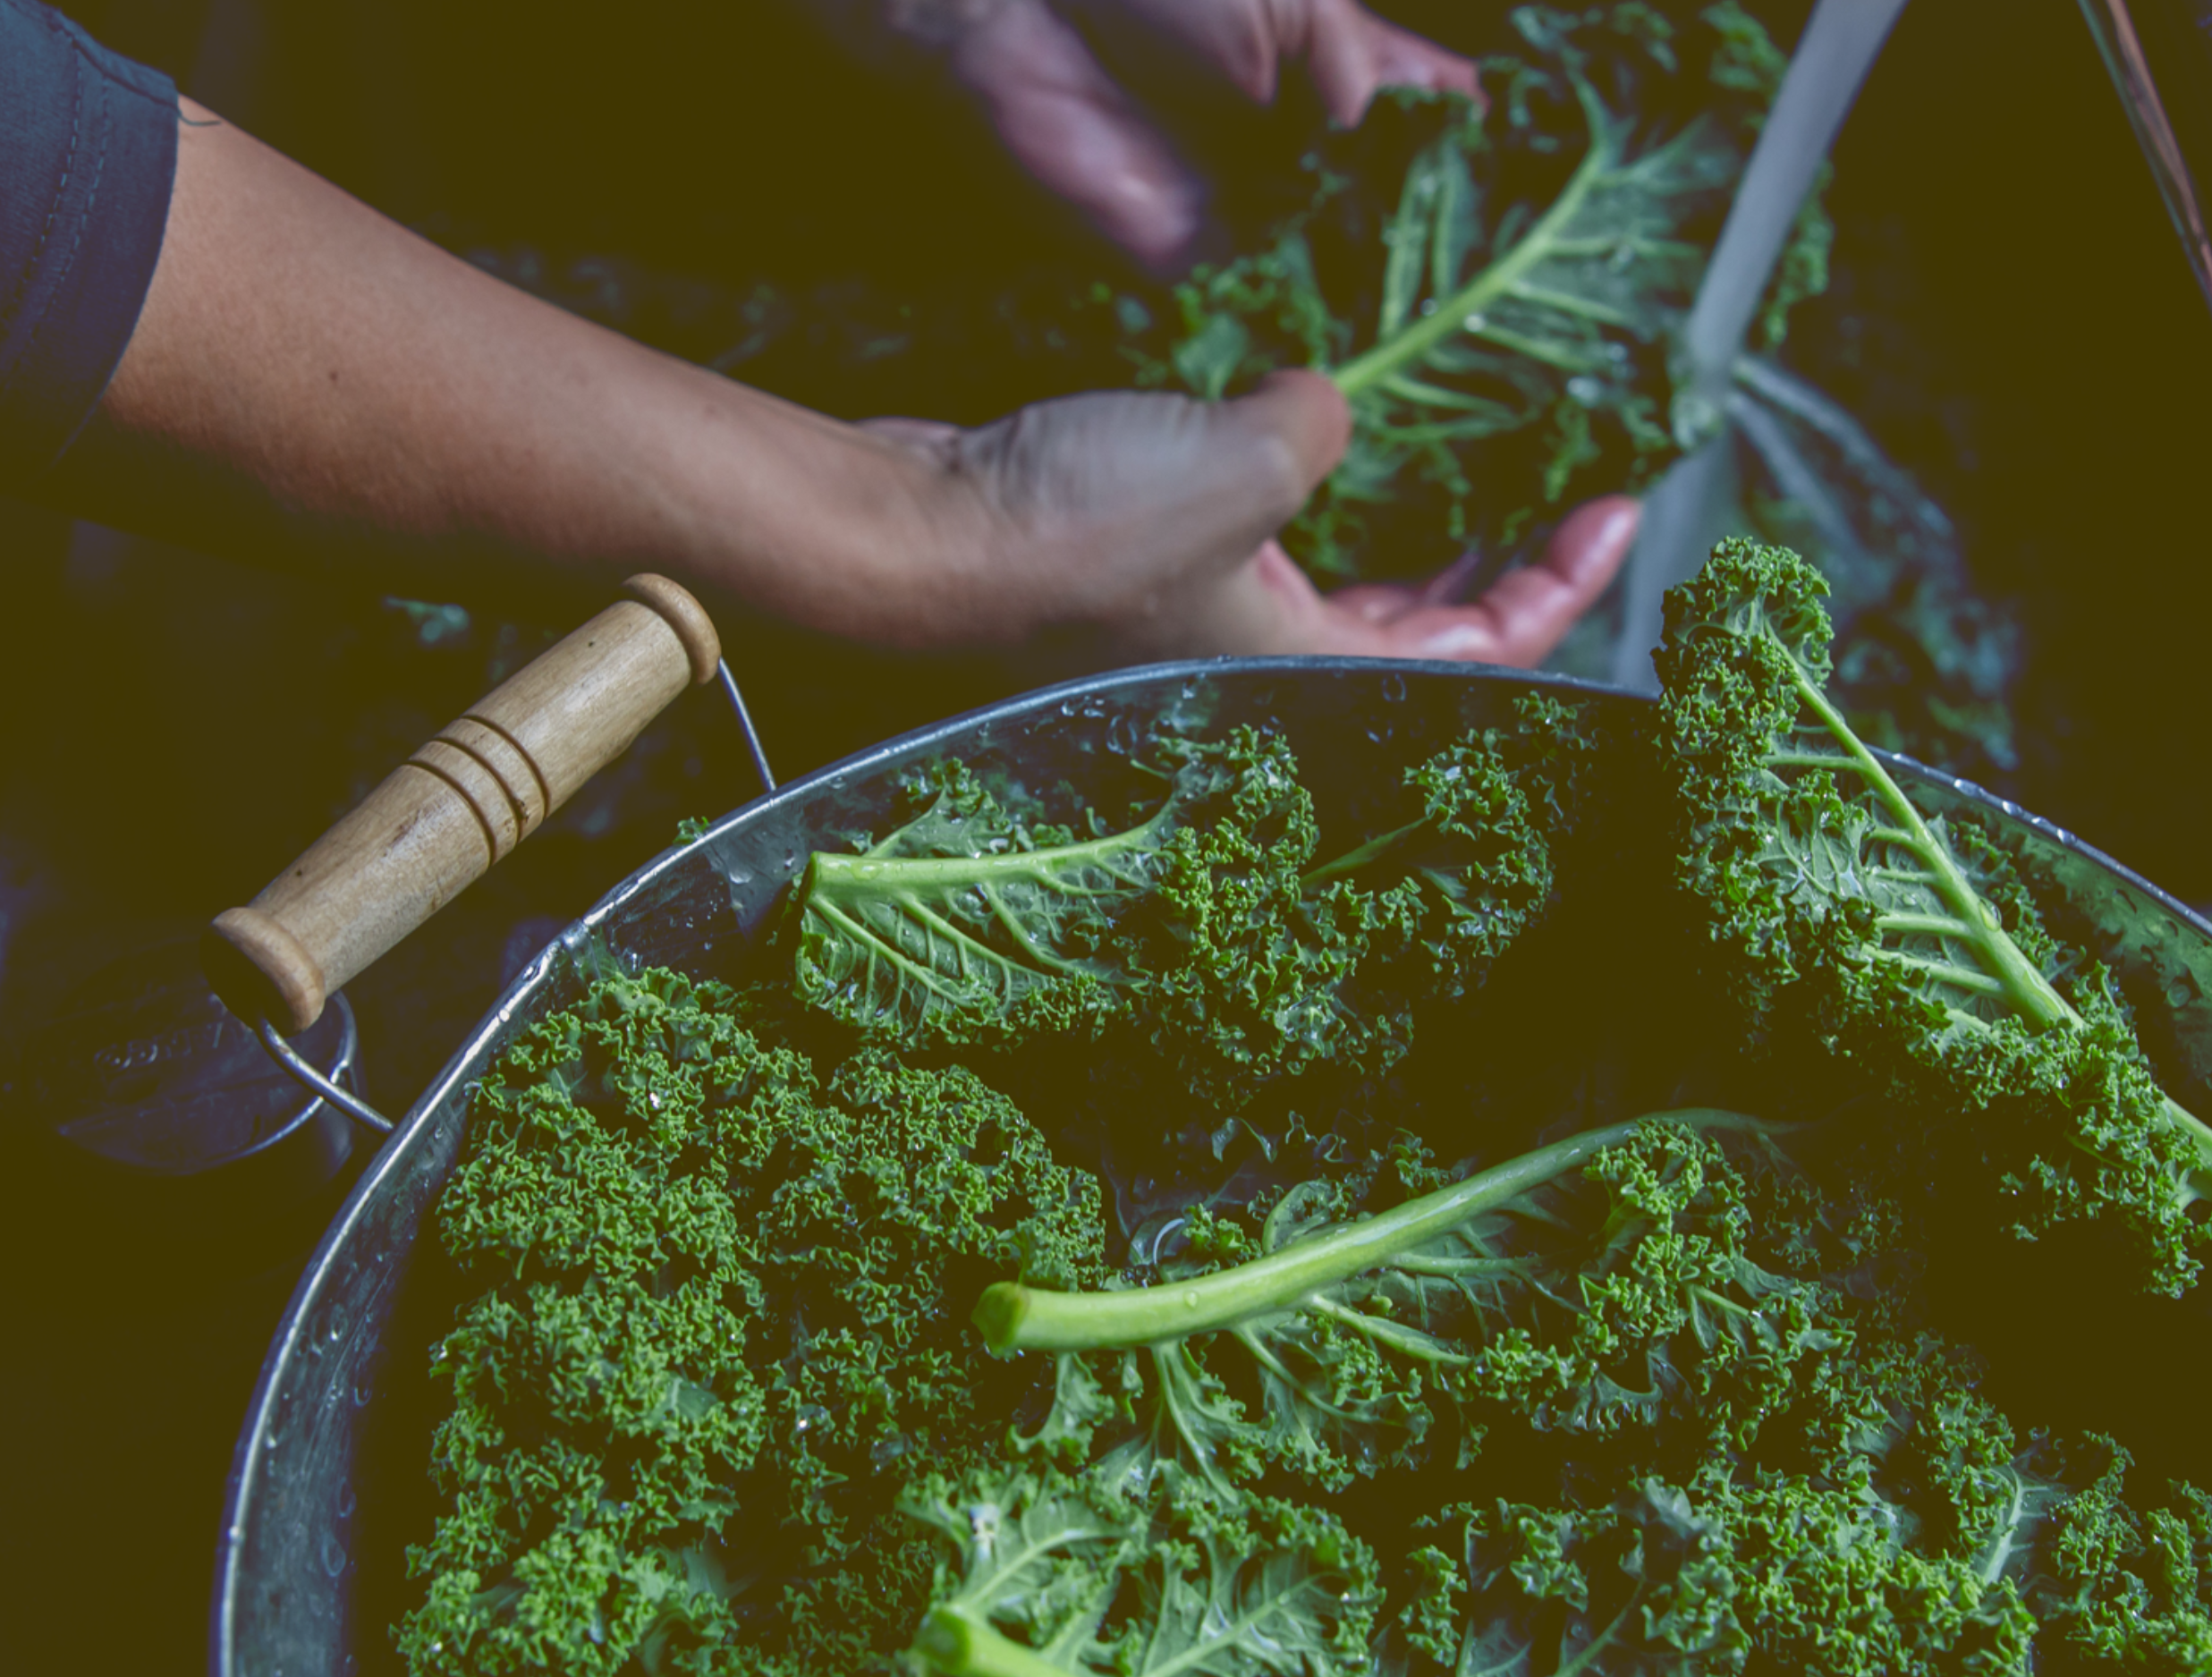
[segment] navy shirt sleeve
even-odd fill
[[[171,79],[99,47],[76,25],[33,0],[0,0],[0,488],[21,486],[45,470],[64,452],[97,405],[131,336],[159,254],[175,169],[179,107]]]

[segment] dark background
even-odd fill
[[[2207,808],[2205,522],[2212,326],[2072,0],[1911,5],[1836,151],[1837,284],[1801,315],[1785,358],[1850,405],[1954,514],[1981,585],[2020,599],[2032,643],[2019,707],[2028,754],[2013,793],[2191,902],[2212,900]],[[401,219],[676,351],[708,360],[738,341],[756,283],[802,288],[891,267],[926,295],[983,291],[1054,260],[1111,265],[1008,173],[963,114],[928,89],[852,66],[780,6],[648,3],[588,13],[499,0],[83,0],[72,13],[113,46],[170,70],[189,92]],[[435,637],[378,601],[300,574],[264,574],[0,504],[13,634],[0,675],[0,1034],[23,1028],[100,963],[246,899],[411,748],[547,638],[525,598]],[[25,1669],[183,1671],[199,1664],[224,1472],[256,1365],[319,1207],[272,1245],[216,1256],[58,1224],[21,1172],[6,1183],[7,1493],[0,1555],[12,1661]],[[678,816],[723,811],[753,790],[727,716],[695,694],[603,781],[431,928],[354,986],[372,1097],[403,1112],[522,959],[671,836]],[[738,624],[730,638],[779,770],[788,775],[987,694],[1004,676],[843,662],[806,673],[774,636]],[[1053,390],[1052,364],[977,364],[899,404],[961,421]],[[799,338],[746,365],[746,376],[842,411],[831,347]],[[2212,59],[2140,16],[2173,93]],[[1226,137],[1251,159],[1294,150],[1297,111]],[[1497,7],[1415,4],[1394,9],[1440,30],[1493,27]],[[1784,38],[1802,5],[1766,7]]]

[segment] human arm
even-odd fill
[[[1329,607],[1260,548],[1342,450],[1342,399],[1318,376],[1287,373],[1235,403],[1116,393],[1041,403],[974,431],[902,420],[853,426],[807,411],[635,343],[499,284],[187,101],[165,238],[136,333],[96,416],[39,493],[85,515],[269,563],[319,563],[432,597],[511,600],[563,584],[597,592],[638,568],[657,568],[691,585],[712,607],[877,646],[932,649],[1045,648],[1060,668],[1181,653],[1339,649],[1484,656],[1506,639],[1441,647],[1428,619],[1394,638],[1355,613]],[[1564,631],[1555,612],[1522,624],[1514,645]],[[1578,561],[1610,572],[1618,552],[1585,540]],[[1460,640],[1483,619],[1453,618]]]
[[[306,551],[394,589],[468,599],[571,580],[593,590],[644,563],[682,575],[715,600],[829,632],[894,640],[943,631],[906,597],[888,621],[874,609],[914,572],[883,538],[895,529],[931,536],[953,516],[906,450],[652,351],[499,284],[186,100],[164,247],[133,337],[95,419],[39,492],[87,514],[250,559],[284,563]],[[1011,601],[1004,623],[972,622],[976,639],[1021,631]]]

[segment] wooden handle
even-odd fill
[[[356,976],[513,850],[597,771],[617,756],[688,685],[714,679],[720,656],[717,635],[703,609],[682,587],[645,574],[625,583],[627,596],[547,651],[429,741],[250,903],[217,916],[203,940],[203,958],[213,989],[242,1020],[268,1019],[290,1035],[318,1019],[328,994]]]

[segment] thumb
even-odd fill
[[[1185,578],[1197,583],[1242,563],[1298,512],[1342,457],[1351,436],[1351,417],[1345,400],[1333,380],[1313,370],[1286,369],[1269,374],[1245,396],[1215,402],[1155,396],[1152,402],[1177,403],[1182,426],[1162,428],[1147,440],[1154,447],[1173,453],[1158,462],[1146,496],[1155,517],[1164,520],[1162,553],[1182,549]]]
[[[1297,487],[1283,518],[1290,517],[1340,461],[1351,438],[1352,420],[1347,402],[1334,380],[1317,371],[1295,368],[1268,374],[1249,395],[1222,404],[1218,411],[1222,422],[1277,439],[1288,451],[1289,480]]]
[[[961,474],[1017,526],[1055,541],[1089,540],[1113,550],[1122,573],[1197,576],[1240,563],[1295,512],[1341,454],[1351,432],[1348,411],[1332,380],[1301,369],[1272,374],[1249,394],[1233,401],[1208,402],[1170,394],[1093,393],[1037,403],[962,437]]]
[[[1162,477],[1181,479],[1180,493],[1163,498],[1163,508],[1176,502],[1208,505],[1234,529],[1224,528],[1207,546],[1218,564],[1240,563],[1292,517],[1342,457],[1351,436],[1350,409],[1336,385],[1324,374],[1304,369],[1284,369],[1269,374],[1246,396],[1215,402],[1180,399],[1190,429],[1182,439],[1177,470]]]

